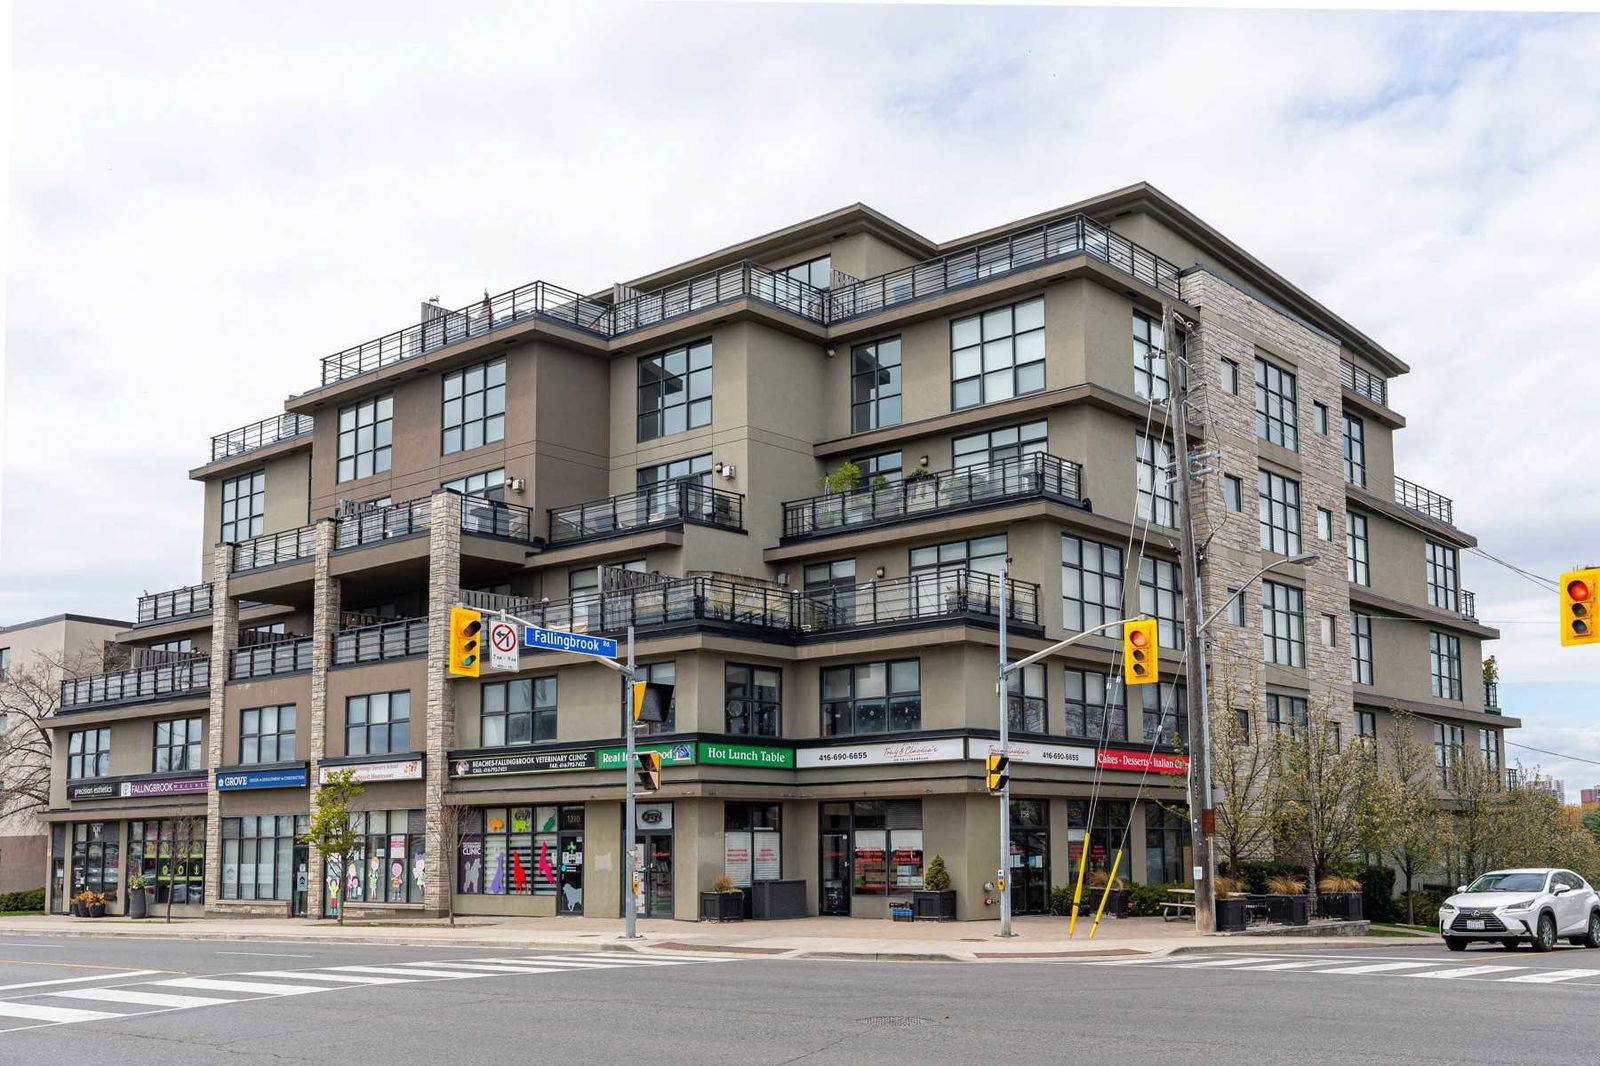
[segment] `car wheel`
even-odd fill
[[[1547,913],[1540,916],[1537,926],[1537,931],[1531,945],[1535,952],[1548,952],[1553,950],[1557,937],[1556,927],[1553,917]]]
[[[1586,933],[1579,942],[1586,948],[1600,948],[1600,912],[1591,912]]]
[[[1450,951],[1457,952],[1463,951],[1467,948],[1468,941],[1463,938],[1446,936],[1444,940],[1447,947]]]
[[[1512,937],[1510,938],[1505,938],[1500,941],[1501,945],[1508,951],[1514,951],[1518,949],[1520,942],[1517,938]]]

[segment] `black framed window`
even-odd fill
[[[1333,538],[1333,515],[1330,510],[1319,507],[1317,511],[1317,536],[1319,540],[1330,542]]]
[[[161,642],[154,643],[145,648],[149,652],[163,654],[170,656],[188,655],[194,652],[192,638],[182,638]]]
[[[1456,549],[1430,540],[1425,543],[1426,563],[1426,579],[1428,591],[1428,601],[1431,606],[1454,612],[1459,609],[1458,555]]]
[[[423,810],[386,810],[352,813],[351,821],[360,839],[348,875],[340,877],[337,860],[330,860],[326,873],[330,888],[343,900],[353,902],[422,903],[427,869],[425,828],[426,822]]]
[[[1172,446],[1168,441],[1136,433],[1135,449],[1137,505],[1136,514],[1139,519],[1167,527],[1176,527],[1176,498],[1170,475],[1174,465]]]
[[[1223,494],[1226,510],[1233,513],[1242,513],[1242,479],[1233,475],[1223,475]]]
[[[1479,729],[1479,752],[1486,768],[1492,773],[1498,775],[1501,766],[1500,749],[1500,735],[1497,730],[1485,729]]]
[[[915,730],[921,728],[920,662],[916,658],[896,661],[863,663],[823,668],[821,680],[822,736],[851,736]]]
[[[1330,418],[1329,409],[1326,404],[1319,402],[1313,403],[1315,429],[1318,434],[1326,436],[1329,432],[1330,426]]]
[[[676,686],[676,665],[674,660],[645,664],[636,668],[635,681]],[[642,723],[642,732],[646,734],[661,734],[674,732],[676,728],[676,688],[668,706],[666,720],[659,723]]]
[[[641,489],[670,484],[687,483],[707,488],[711,487],[712,467],[712,454],[705,454],[639,468],[636,472],[636,486]]]
[[[1066,629],[1076,631],[1091,629],[1124,616],[1124,556],[1121,548],[1072,535],[1062,535],[1062,575],[1063,623]],[[1120,638],[1120,627],[1105,632],[1110,637]]]
[[[481,684],[480,742],[483,746],[514,745],[556,740],[557,736],[558,679],[554,676],[485,682]]]
[[[1304,594],[1302,589],[1273,581],[1263,581],[1261,595],[1263,627],[1263,656],[1266,663],[1294,667],[1304,667]]]
[[[221,488],[221,511],[220,542],[233,543],[262,535],[264,528],[265,471],[258,470],[223,480]]]
[[[1352,583],[1370,586],[1370,547],[1368,535],[1368,521],[1366,516],[1352,511],[1347,514],[1346,542],[1347,546],[1347,578]]]
[[[1239,364],[1234,360],[1224,358],[1220,359],[1220,378],[1222,387],[1227,393],[1235,395],[1239,394]]]
[[[637,441],[643,442],[709,425],[712,419],[713,365],[712,340],[706,339],[640,359],[638,364]]]
[[[506,359],[500,358],[447,373],[442,376],[441,453],[447,455],[505,440]]]
[[[1120,679],[1102,673],[1068,667],[1064,671],[1065,736],[1096,741],[1125,741],[1127,737],[1127,721],[1124,700],[1124,689]]]
[[[903,476],[903,457],[901,451],[892,451],[869,456],[860,457],[850,460],[860,469],[862,485],[870,486],[880,477],[891,483],[900,482]]]
[[[1185,883],[1189,880],[1185,860],[1190,848],[1190,831],[1188,819],[1183,812],[1171,810],[1156,802],[1148,802],[1143,805],[1145,817],[1147,883],[1151,885]]]
[[[1342,437],[1345,473],[1345,480],[1352,485],[1365,486],[1367,482],[1366,474],[1364,435],[1364,421],[1358,417],[1345,413],[1343,417]]]
[[[1258,437],[1291,450],[1298,450],[1297,393],[1296,375],[1258,356],[1255,362],[1256,420]]]
[[[68,778],[76,780],[109,776],[110,744],[110,728],[96,728],[70,732],[68,742]]]
[[[157,721],[154,726],[154,744],[152,766],[154,772],[193,770],[203,767],[203,717],[191,717],[177,719]]]
[[[395,753],[410,751],[410,709],[409,690],[349,696],[346,700],[346,755]]]
[[[1432,694],[1435,698],[1459,701],[1463,699],[1460,638],[1454,635],[1433,631],[1430,634],[1430,667],[1432,686]]]
[[[844,622],[854,617],[856,573],[856,565],[853,557],[806,565],[803,571],[803,588],[806,598],[828,612],[829,616]]]
[[[998,575],[1007,554],[1006,535],[1001,535],[918,547],[910,550],[909,567],[912,574],[948,569],[972,570],[994,575]]]
[[[1357,709],[1355,713],[1356,719],[1356,734],[1359,741],[1365,743],[1375,743],[1377,736],[1377,728],[1376,713],[1373,711]]]
[[[1227,588],[1226,614],[1228,621],[1231,625],[1241,626],[1245,625],[1244,608],[1244,597],[1240,589]]]
[[[881,896],[893,891],[923,888],[924,860],[921,800],[908,800],[869,800],[850,803],[823,803],[820,814],[820,827],[824,835],[842,834],[846,835],[852,894]]]
[[[1304,697],[1267,693],[1266,698],[1267,713],[1266,718],[1269,727],[1275,732],[1287,730],[1291,736],[1306,726],[1308,719],[1308,704]]]
[[[952,442],[952,467],[956,470],[1008,462],[1030,455],[1048,453],[1048,425],[1045,420],[1005,427],[955,438]]]
[[[290,900],[295,890],[293,860],[297,836],[306,832],[309,823],[307,815],[260,815],[222,819],[222,865],[219,890],[222,899]]]
[[[1035,663],[1018,670],[1011,671],[1007,676],[1008,729],[1013,731],[1044,734],[1048,732],[1047,713],[1046,673],[1044,663]]]
[[[391,468],[393,432],[393,396],[387,395],[366,400],[341,408],[338,417],[337,456],[337,481],[342,483],[388,472]]]
[[[822,290],[828,290],[831,286],[831,255],[824,255],[799,264],[778,269],[776,272],[789,278]]]
[[[1132,318],[1134,389],[1136,396],[1146,399],[1165,400],[1171,395],[1165,356],[1162,325],[1156,318],[1139,311],[1133,311]]]
[[[1184,591],[1182,587],[1180,566],[1173,562],[1144,556],[1139,559],[1139,608],[1141,613],[1158,619],[1158,646],[1181,649],[1184,643]]]
[[[245,709],[241,711],[240,728],[240,764],[246,764],[288,761],[295,759],[295,741],[297,710],[294,703]]]
[[[457,491],[465,495],[477,496],[502,501],[504,497],[505,475],[504,467],[443,481],[440,488]]]
[[[1298,555],[1301,551],[1301,516],[1300,483],[1295,480],[1260,468],[1258,475],[1260,545],[1262,549],[1286,556]]]
[[[1178,748],[1184,744],[1188,733],[1187,694],[1186,685],[1175,683],[1158,683],[1139,686],[1142,721],[1142,738],[1144,742]]]
[[[856,346],[851,351],[851,418],[852,432],[899,425],[902,419],[901,339],[897,336]]]
[[[1068,884],[1077,881],[1079,866],[1087,854],[1088,870],[1108,872],[1117,852],[1127,840],[1132,808],[1129,801],[1100,799],[1096,802],[1075,799],[1067,801]],[[1123,869],[1127,868],[1130,856],[1123,854]],[[1092,807],[1093,826],[1087,825]]]
[[[1370,685],[1374,684],[1372,633],[1372,615],[1356,612],[1351,615],[1350,637],[1351,653],[1351,682],[1357,684]]]
[[[1446,788],[1451,787],[1454,769],[1461,762],[1465,747],[1465,734],[1464,727],[1442,723],[1434,723],[1434,743],[1439,784]]]
[[[780,735],[781,692],[781,670],[777,668],[728,663],[725,667],[725,730],[726,734],[775,737]]]
[[[582,854],[585,809],[581,805],[473,808],[464,816],[457,858],[457,891],[464,894],[554,896],[563,883],[563,873],[569,875],[565,886],[581,895],[581,880],[572,880],[573,872],[567,868],[568,854]]]
[[[204,816],[191,819],[129,821],[127,853],[127,874],[142,874],[148,887],[154,888],[154,901],[161,905],[169,901],[176,905],[204,903],[206,826]]]
[[[958,409],[989,403],[1044,390],[1045,384],[1044,298],[1040,297],[951,321],[952,408]]]
[[[109,903],[117,899],[121,881],[118,838],[119,822],[80,822],[72,824],[71,876],[72,896],[86,890],[100,893]]]
[[[287,624],[283,622],[273,622],[240,627],[240,644],[246,646],[253,644],[268,642],[288,635]]]
[[[8,647],[0,647],[0,682],[8,681],[11,668],[11,649]]]
[[[737,887],[748,887],[755,882],[782,880],[781,803],[731,802],[724,803],[724,870]]]

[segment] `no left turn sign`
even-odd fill
[[[516,627],[511,623],[503,621],[491,621],[488,627],[488,642],[490,653],[490,665],[492,669],[515,671],[518,667],[518,652],[519,638]]]

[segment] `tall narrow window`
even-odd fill
[[[409,752],[410,748],[409,690],[346,697],[346,755],[356,755]]]
[[[1220,376],[1223,389],[1229,394],[1237,395],[1239,391],[1239,364],[1232,359],[1222,358],[1220,362]]]
[[[1256,404],[1256,417],[1258,437],[1291,450],[1298,450],[1297,395],[1295,374],[1258,357],[1255,366]]]
[[[1238,477],[1231,475],[1223,475],[1223,492],[1226,509],[1230,512],[1242,513],[1242,480]]]
[[[901,421],[901,342],[899,336],[855,346],[852,351],[851,407],[853,432],[898,425]]]
[[[1486,768],[1498,776],[1501,764],[1500,751],[1500,736],[1499,731],[1485,728],[1479,730],[1479,739],[1480,755]]]
[[[1127,739],[1126,718],[1122,682],[1118,679],[1099,672],[1068,668],[1064,672],[1065,736],[1096,741]]]
[[[1045,389],[1044,301],[1041,297],[951,321],[952,406],[957,409],[990,403]]]
[[[76,731],[69,734],[68,749],[68,779],[81,779],[103,777],[109,775],[110,747],[110,729],[103,727]]]
[[[337,482],[345,482],[388,472],[391,468],[393,429],[393,396],[383,396],[366,400],[340,409],[338,419],[337,454]]]
[[[484,746],[526,744],[557,739],[557,677],[521,678],[505,681],[486,682],[481,685],[480,743]]]
[[[1425,546],[1426,560],[1426,577],[1429,605],[1453,612],[1459,609],[1459,588],[1457,571],[1458,557],[1456,549],[1433,541],[1427,541]]]
[[[1323,508],[1317,508],[1317,535],[1320,540],[1331,541],[1333,537],[1333,515],[1330,510]]]
[[[1181,584],[1181,571],[1176,563],[1145,556],[1139,560],[1140,613],[1158,619],[1158,646],[1180,649],[1183,645],[1184,631],[1182,618],[1184,607],[1184,594]]]
[[[781,671],[775,667],[764,667],[727,663],[725,667],[725,733],[732,735],[775,737],[780,733]]]
[[[1346,483],[1358,486],[1366,486],[1366,472],[1364,440],[1364,421],[1358,417],[1345,413],[1343,417],[1343,428],[1342,435]]]
[[[1170,391],[1161,322],[1149,315],[1136,311],[1132,315],[1134,388],[1136,396],[1147,399],[1164,400],[1169,397]]]
[[[1377,738],[1376,712],[1357,709],[1356,714],[1356,730],[1358,741],[1369,744],[1375,743]]]
[[[1457,701],[1463,700],[1460,641],[1457,636],[1433,631],[1430,635],[1430,667],[1432,686],[1432,695],[1436,698]]]
[[[442,380],[442,414],[441,453],[447,455],[504,440],[506,401],[506,360],[501,358],[444,374]]]
[[[1043,663],[1037,663],[1008,673],[1007,681],[1008,729],[1020,732],[1047,733],[1045,667]]]
[[[1439,783],[1441,787],[1452,787],[1455,768],[1460,764],[1465,744],[1464,727],[1435,722],[1435,733],[1434,742]]]
[[[265,482],[265,470],[259,470],[222,481],[220,542],[233,543],[259,536],[263,533]]]
[[[1298,481],[1263,469],[1258,471],[1258,485],[1260,532],[1260,548],[1288,557],[1301,553],[1300,485]]]
[[[1266,663],[1292,667],[1304,667],[1304,614],[1303,591],[1298,588],[1274,581],[1263,581],[1261,596],[1263,623],[1263,656]]]
[[[1122,617],[1124,598],[1124,562],[1121,548],[1070,535],[1062,535],[1062,573],[1063,623],[1066,629],[1076,631],[1091,629]],[[1109,636],[1118,637],[1121,633],[1108,631]]]
[[[1321,402],[1313,402],[1315,430],[1320,435],[1328,435],[1330,428],[1329,408]]]
[[[1347,516],[1347,578],[1352,583],[1370,586],[1370,548],[1368,536],[1368,522],[1365,516],[1351,511]]]
[[[640,359],[638,365],[637,441],[642,442],[709,425],[712,419],[713,357],[712,342],[708,339]]]
[[[1172,448],[1169,442],[1138,433],[1135,447],[1137,506],[1137,518],[1167,527],[1175,527],[1176,499],[1171,474],[1174,465]]]
[[[1350,637],[1351,653],[1351,681],[1356,684],[1369,685],[1374,683],[1373,676],[1372,615],[1363,613],[1353,613],[1351,617]]]

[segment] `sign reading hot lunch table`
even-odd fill
[[[525,646],[533,649],[555,651],[614,659],[618,656],[618,642],[612,639],[533,626],[526,626],[523,641]]]

